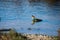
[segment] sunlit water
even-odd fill
[[[0,25],[0,29],[3,28],[12,28],[16,29],[17,32],[25,33],[34,34],[40,34],[53,35],[57,35],[57,31],[59,27],[60,29],[60,4],[59,3],[55,5],[51,6],[52,5],[48,6],[49,5],[43,2],[39,3],[29,3],[28,1],[24,1],[22,0],[21,4],[19,0],[17,3],[13,2],[6,2],[0,1],[0,14],[1,20]],[[36,16],[38,18],[44,20],[42,22],[34,23],[36,24],[32,25],[32,15]],[[33,30],[28,30],[28,28],[31,28]]]

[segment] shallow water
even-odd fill
[[[5,2],[6,1],[0,1],[0,18],[1,16],[0,28],[12,28],[16,29],[17,32],[25,33],[36,34],[42,34],[53,35],[57,35],[57,31],[59,27],[60,29],[60,4],[59,3],[51,6],[52,5],[49,5],[43,2],[37,3],[30,3],[26,0],[27,1],[23,0],[21,2],[19,1],[16,2],[12,1],[7,2],[9,1]],[[35,17],[43,20],[42,22],[35,23],[33,26],[32,23],[32,15],[37,16]],[[28,30],[28,28],[31,28],[33,30]]]

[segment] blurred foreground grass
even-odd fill
[[[6,33],[0,32],[0,40],[27,40],[27,37],[23,36],[21,33],[17,33],[17,32],[11,29],[8,33]]]
[[[14,30],[11,29],[7,32],[0,32],[0,40],[29,40],[28,37],[25,36],[20,33],[18,33]],[[58,36],[54,36],[54,40],[58,40]],[[32,39],[31,38],[31,40],[32,40]]]

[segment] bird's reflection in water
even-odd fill
[[[35,23],[32,19],[32,25],[35,24]]]
[[[36,23],[37,22],[41,22],[42,20],[43,19],[39,19],[32,15],[32,25]]]

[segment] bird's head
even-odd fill
[[[32,15],[32,19],[35,19],[35,16]]]

